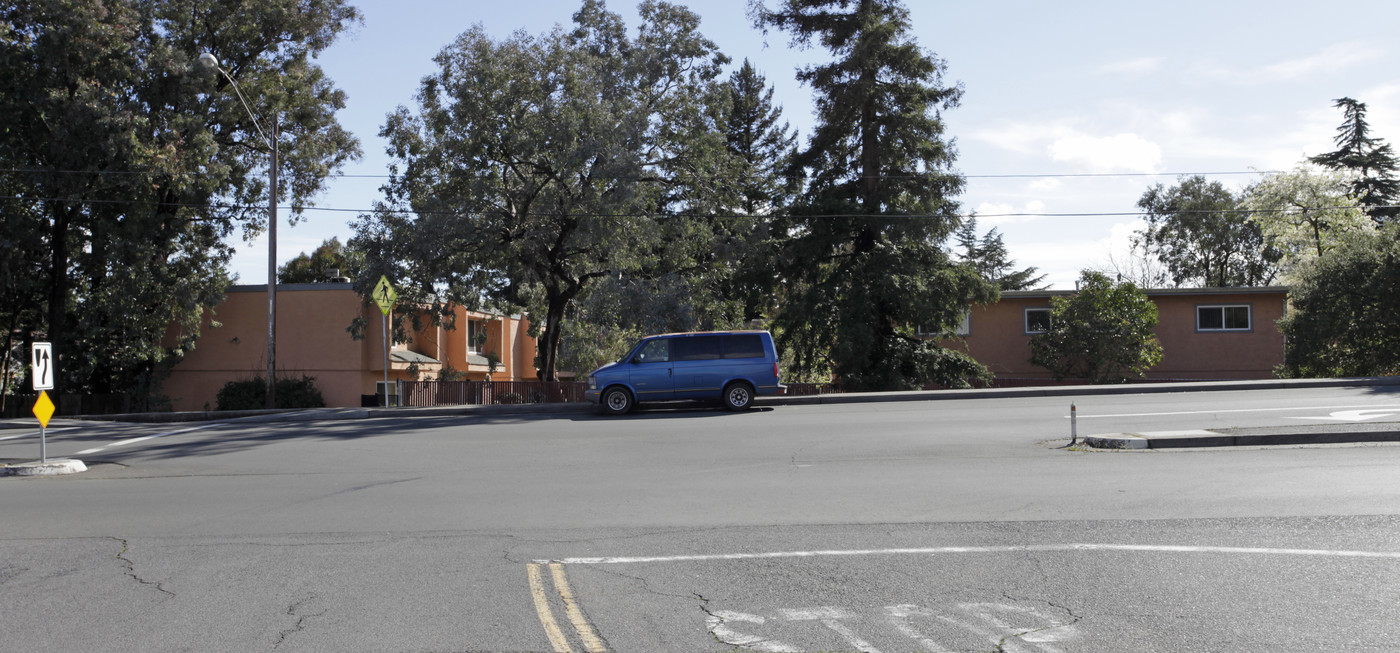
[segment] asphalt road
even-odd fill
[[[50,457],[80,454],[92,470],[65,478],[0,478],[0,648],[5,651],[959,651],[1393,651],[1400,647],[1400,446],[1390,444],[1111,452],[1068,450],[1070,401],[1076,403],[1080,433],[1272,426],[1400,419],[1400,394],[1393,388],[1221,392],[776,407],[736,415],[712,409],[648,410],[619,420],[592,415],[393,419],[306,423],[132,425],[54,423],[48,446]],[[36,437],[0,430],[0,460],[35,457]]]

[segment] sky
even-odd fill
[[[1134,205],[1150,186],[1175,184],[1178,174],[1201,173],[1241,190],[1265,171],[1293,169],[1308,156],[1330,151],[1343,114],[1332,103],[1345,95],[1367,103],[1372,135],[1400,146],[1400,42],[1393,37],[1400,20],[1400,2],[1355,0],[1339,10],[1317,1],[1046,2],[1042,1],[931,2],[909,1],[913,39],[947,63],[945,82],[964,86],[962,102],[942,115],[958,152],[957,170],[969,178],[961,202],[965,212],[977,212],[980,231],[997,228],[1018,267],[1038,267],[1050,288],[1072,288],[1082,269],[1106,269],[1127,260],[1130,235],[1142,226]],[[367,212],[378,197],[391,161],[378,134],[387,114],[401,105],[414,109],[420,80],[435,71],[433,56],[476,23],[500,40],[520,29],[537,35],[570,21],[578,0],[519,0],[512,2],[401,0],[352,0],[365,19],[320,55],[317,62],[349,99],[337,119],[359,138],[365,156],[345,166],[316,199],[312,207],[295,226],[279,225],[278,265],[334,236],[348,241],[356,212]],[[824,59],[825,51],[793,48],[786,33],[755,29],[747,16],[748,0],[695,0],[683,3],[702,17],[701,31],[732,59],[732,69],[748,58],[775,89],[774,98],[804,144],[813,124],[811,91],[793,78],[797,68]],[[250,241],[237,240],[232,266],[240,284],[267,283],[266,236]],[[631,31],[637,27],[635,3],[611,0],[607,8],[622,15]]]

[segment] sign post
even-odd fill
[[[388,396],[389,352],[389,328],[387,319],[397,299],[397,293],[385,276],[381,276],[373,291],[373,297],[383,314],[382,320],[384,336],[384,406],[388,408],[389,402]]]
[[[32,346],[31,368],[32,372],[33,389],[41,392],[32,411],[41,424],[40,438],[41,446],[41,463],[47,463],[46,450],[46,427],[55,410],[55,406],[45,390],[53,389],[53,375],[54,375],[51,343],[45,342],[35,342]]]

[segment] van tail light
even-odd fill
[[[780,368],[779,364],[776,360],[774,363],[774,374],[775,380],[780,379]]]

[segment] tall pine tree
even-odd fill
[[[773,104],[773,89],[746,58],[740,69],[733,73],[728,81],[731,105],[727,121],[727,145],[730,152],[741,160],[745,166],[744,175],[739,181],[739,193],[742,197],[742,210],[747,216],[769,213],[774,207],[783,205],[791,194],[787,172],[795,150],[796,134],[786,121],[781,121],[782,108]]]
[[[1382,139],[1369,137],[1369,125],[1365,118],[1366,104],[1348,97],[1335,100],[1334,106],[1343,109],[1344,120],[1334,140],[1338,150],[1308,158],[1310,162],[1335,170],[1349,171],[1359,175],[1352,185],[1352,193],[1377,223],[1384,223],[1400,216],[1400,209],[1394,205],[1400,204],[1400,165],[1391,146]]]
[[[1037,275],[1038,269],[1033,266],[1017,270],[1015,261],[1010,258],[1001,233],[994,227],[979,238],[976,216],[967,219],[958,230],[955,237],[961,249],[960,258],[963,263],[972,266],[983,279],[996,285],[1000,291],[1016,291],[1033,289],[1042,283],[1046,275]]]
[[[987,377],[987,371],[973,360],[918,337],[916,325],[954,325],[971,303],[993,301],[998,291],[968,266],[957,265],[942,244],[960,224],[957,197],[965,182],[952,168],[956,152],[946,140],[940,111],[957,105],[962,88],[943,84],[944,62],[918,46],[909,35],[909,11],[897,0],[785,0],[773,11],[755,0],[750,13],[758,27],[788,30],[795,45],[810,47],[814,41],[832,53],[831,62],[802,68],[796,76],[815,91],[817,123],[808,144],[795,158],[795,167],[807,173],[806,193],[789,211],[779,268],[791,293],[777,321],[781,343],[790,351],[798,374],[827,369],[842,383],[855,390],[905,389],[932,383],[963,385],[969,377]]]

